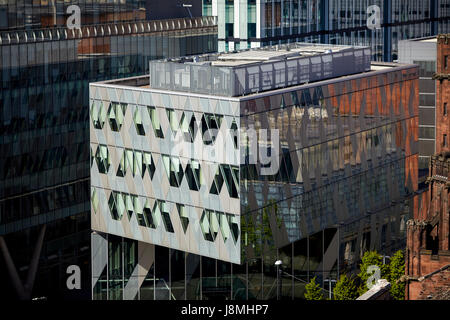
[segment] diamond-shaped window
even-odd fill
[[[183,178],[184,173],[183,170],[181,163],[178,157],[170,157],[166,155],[162,155],[163,162],[165,167],[167,176],[169,180],[171,186],[175,187],[179,187]]]
[[[122,156],[119,162],[118,170],[117,171],[116,175],[122,177],[124,177],[126,173],[127,166],[127,162],[125,153],[125,149],[122,154]]]
[[[238,132],[238,128],[235,120],[233,120],[231,125],[230,129],[232,136],[235,150],[236,149],[238,149]]]
[[[238,198],[239,196],[239,168],[235,166],[225,165],[220,165],[221,172],[225,180],[230,197],[234,198]]]
[[[192,142],[194,141],[196,133],[198,130],[196,120],[194,115],[191,116],[190,121],[189,120],[187,115],[183,112],[181,117],[180,126],[182,130],[184,138],[184,141],[193,143]]]
[[[156,200],[158,201],[161,212],[162,219],[164,223],[165,228],[167,232],[174,233],[174,231],[172,223],[170,217],[169,209],[169,205],[164,201]]]
[[[149,114],[154,132],[155,136],[155,137],[164,139],[164,136],[160,123],[157,111],[155,107],[151,106],[149,106],[148,109]]]
[[[203,235],[205,240],[213,242],[214,240],[211,233],[210,228],[209,221],[208,217],[207,210],[203,210],[202,216],[200,220],[200,224],[202,232]]]
[[[143,164],[144,168],[141,173],[143,178],[145,171],[145,167],[146,167],[149,173],[150,177],[152,180],[155,172],[155,166],[152,155],[150,153],[146,152],[144,152]]]
[[[221,125],[223,116],[222,115],[218,115],[207,113],[203,115],[201,120],[202,122],[201,127],[202,125],[202,136],[204,144],[209,145],[213,144],[214,143]]]
[[[139,225],[145,227],[147,227],[146,219],[143,213],[143,209],[139,201],[139,199],[137,196],[133,196],[133,202],[134,212],[136,213],[136,217]]]
[[[155,201],[154,206],[152,211],[152,215],[153,223],[155,226],[156,229],[160,224],[161,220],[161,209],[159,204],[158,201]]]
[[[190,190],[199,191],[201,184],[203,184],[202,180],[201,167],[199,162],[193,159],[187,164],[186,168],[185,173],[188,185],[189,185]]]
[[[98,129],[102,129],[104,125],[106,118],[106,110],[103,105],[103,101],[93,101],[90,111],[90,115],[93,122],[94,128]]]
[[[108,173],[109,168],[111,162],[109,156],[109,151],[106,145],[99,145],[96,152],[95,157],[98,169],[100,173],[104,173],[104,174]]]
[[[217,168],[213,183],[210,189],[210,193],[212,194],[216,194],[216,195],[220,194],[223,183],[224,180],[220,169],[220,164]]]
[[[120,131],[124,120],[124,118],[126,111],[127,105],[123,103],[111,102],[108,109],[108,117],[110,126],[112,131]]]
[[[187,210],[185,206],[177,203],[177,205],[176,203],[178,213],[180,218],[181,224],[183,228],[184,233],[186,233],[189,224],[189,220]]]
[[[166,109],[166,112],[171,129],[174,136],[179,128],[180,123],[176,114],[174,110],[172,109]]]
[[[236,215],[228,214],[227,213],[228,223],[230,227],[232,236],[235,244],[236,244],[239,238],[239,232],[240,234],[239,227],[238,218]]]
[[[226,214],[222,212],[217,212],[218,220],[219,220],[219,224],[223,240],[224,240],[225,243],[226,241],[230,236],[230,229],[227,218]]]
[[[143,216],[145,220],[145,223],[147,227],[155,229],[156,227],[156,225],[153,218],[152,211],[150,203],[151,202],[147,199],[143,209]]]
[[[130,221],[132,217],[134,210],[133,205],[133,201],[132,196],[128,194],[124,194],[124,197],[123,195],[125,202],[126,209],[127,213],[129,222]]]
[[[137,106],[134,113],[134,117],[133,118],[137,134],[140,135],[144,136],[145,135],[145,131],[143,121],[141,112],[141,108],[138,106]]]
[[[110,213],[113,219],[116,220],[121,220],[123,215],[124,207],[123,200],[121,194],[116,192],[112,192],[109,198],[108,205],[109,205]]]
[[[95,215],[98,211],[99,201],[96,189],[95,188],[91,188],[91,201],[92,207],[94,211]]]
[[[200,220],[200,224],[204,238],[205,240],[213,242],[215,241],[219,228],[219,220],[218,222],[217,216],[215,212],[211,210],[204,210],[202,214],[202,216]]]

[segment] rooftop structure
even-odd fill
[[[294,43],[228,53],[218,53],[154,61],[150,61],[150,88],[200,93],[224,96],[241,96],[316,81],[369,71],[370,69],[371,52],[369,47],[355,47],[336,45],[315,45],[304,43]]]
[[[281,260],[285,269],[306,281],[314,275],[324,288],[327,279],[352,270],[366,249],[381,251],[389,255],[404,245],[406,220],[410,218],[410,199],[417,188],[417,168],[418,66],[392,63],[376,63],[365,65],[365,49],[296,44],[292,46],[162,61],[150,65],[150,75],[90,84],[90,147],[93,158],[91,169],[91,201],[92,253],[92,268],[93,299],[161,299],[160,288],[172,293],[175,299],[205,299],[220,296],[229,299],[273,299],[277,291],[271,289],[276,280],[275,261]],[[289,298],[302,297],[304,282],[284,282],[282,295]],[[305,58],[305,69],[296,70],[290,75],[309,76],[309,84],[296,80],[286,84],[285,70],[289,75],[289,64],[301,66]],[[258,92],[249,90],[252,78],[260,84],[269,79],[271,85]],[[121,285],[105,287],[109,274],[122,274]],[[339,72],[340,64],[362,69],[361,73]],[[334,63],[334,53],[349,62]],[[250,280],[239,283],[228,281],[231,277]],[[234,96],[232,90],[239,89],[246,94]],[[216,85],[227,84],[218,92]],[[162,85],[158,80],[167,80],[168,85]],[[167,270],[179,270],[175,276]],[[137,283],[135,275],[145,280]]]

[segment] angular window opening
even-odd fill
[[[143,213],[143,209],[139,201],[139,199],[137,196],[133,196],[133,202],[134,212],[136,213],[136,217],[138,222],[138,225],[145,227],[147,227],[147,224],[146,219]]]
[[[214,239],[211,232],[210,227],[209,219],[210,213],[213,211],[209,210],[203,210],[202,216],[200,220],[200,224],[202,232],[203,235],[205,240],[208,241],[214,242]]]
[[[153,215],[150,203],[151,202],[147,199],[143,209],[143,214],[146,224],[147,227],[151,228],[156,229],[156,225],[153,218]]]
[[[141,111],[140,107],[136,106],[136,109],[134,113],[134,117],[133,118],[137,134],[140,135],[145,136],[145,131],[142,118]]]
[[[183,112],[181,117],[180,126],[183,133],[184,141],[193,143],[192,142],[194,141],[196,129],[196,124],[195,117],[193,114],[189,123],[186,114]]]
[[[222,186],[224,181],[221,173],[220,166],[221,165],[219,165],[216,171],[216,173],[214,179],[214,180],[210,189],[210,193],[218,195],[221,191]]]
[[[230,236],[230,229],[227,218],[226,214],[222,212],[217,212],[218,220],[219,220],[219,224],[223,240],[224,240],[225,243]]]
[[[151,106],[149,106],[148,109],[149,114],[153,129],[156,138],[164,138],[163,132],[161,127],[157,111],[155,107]]]
[[[91,188],[91,201],[92,207],[94,211],[94,212],[96,215],[98,211],[99,201],[96,189],[95,188]]]
[[[106,117],[106,112],[102,102],[94,101],[92,104],[90,112],[91,118],[93,122],[94,128],[99,129],[103,129]]]
[[[177,134],[176,133],[179,128],[179,122],[175,112],[173,109],[166,109],[166,111],[168,119],[173,135]]]
[[[134,158],[134,154],[133,150],[129,149],[125,149],[125,154],[126,158],[125,165],[125,170],[126,170],[131,167],[131,169],[133,177],[134,177],[136,171],[135,168],[134,163],[135,165]]]
[[[144,176],[145,172],[145,168],[146,166],[150,176],[150,178],[152,180],[155,172],[155,165],[151,154],[147,152],[144,152],[144,153],[143,169],[141,173],[143,178]]]
[[[169,206],[165,201],[157,200],[158,201],[161,212],[162,219],[164,223],[165,229],[167,232],[174,233],[174,231],[172,223],[170,218],[169,207]]]
[[[123,103],[111,102],[109,106],[108,113],[108,117],[110,126],[112,131],[116,131],[116,132],[120,131],[124,120],[124,116],[126,111],[126,104]]]
[[[161,208],[158,202],[161,202],[157,200],[158,201],[155,201],[151,216],[152,216],[152,220],[155,227],[156,228],[160,225],[161,219]]]
[[[202,178],[200,163],[197,161],[192,159],[187,165],[185,173],[188,185],[189,185],[190,190],[199,191],[200,188],[203,183],[203,176]]]
[[[118,169],[116,175],[122,177],[123,177],[126,175],[127,163],[125,149],[122,154],[121,161],[120,159]]]
[[[204,144],[209,145],[213,144],[214,143],[221,125],[223,116],[207,113],[202,116],[202,137]]]
[[[128,218],[128,219],[130,222],[134,211],[133,204],[132,196],[128,195],[130,194],[126,194],[123,196],[125,200],[125,205]]]
[[[239,230],[238,217],[234,215],[230,214],[227,214],[228,219],[228,223],[231,228],[231,233],[235,244],[237,243],[239,236]]]
[[[189,220],[187,211],[185,206],[177,203],[177,205],[176,203],[178,213],[180,218],[181,224],[183,228],[185,235],[189,224]]]
[[[238,179],[235,177],[239,175],[239,171],[238,167],[231,166],[227,165],[220,165],[220,167],[223,177],[225,177],[225,180],[230,197],[234,198],[238,198],[239,192],[239,186]]]
[[[163,161],[166,171],[167,176],[169,180],[171,186],[175,187],[179,187],[181,183],[184,174],[180,160],[176,157],[170,157],[166,155],[162,155]]]
[[[231,130],[232,137],[235,149],[238,149],[238,132],[238,128],[235,120],[233,120],[233,121],[230,128]]]
[[[95,157],[98,169],[100,173],[106,174],[108,173],[111,162],[110,158],[109,157],[109,151],[106,145],[99,145],[97,149]]]
[[[116,220],[120,221],[122,218],[124,209],[124,205],[122,197],[123,196],[119,193],[115,192],[111,192],[108,203],[110,213],[113,219]]]

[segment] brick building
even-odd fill
[[[449,74],[450,68],[450,34],[437,36],[437,71],[434,77],[436,81],[436,155],[431,157],[428,181],[429,185],[428,190],[417,197],[415,203],[414,219],[409,221],[407,225],[407,252],[405,273],[407,281],[406,292],[406,299],[412,300],[419,299],[450,299],[450,265],[449,214],[450,164],[450,154],[449,141],[450,125],[448,111],[448,102],[450,102]]]
[[[434,77],[436,80],[436,153],[443,151],[450,150],[449,145],[450,121],[450,116],[448,115],[450,106],[450,88],[449,84],[450,76],[450,34],[439,35],[437,39],[437,58],[436,73]]]

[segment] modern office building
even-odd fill
[[[118,1],[92,0],[88,1],[68,0],[12,1],[4,0],[0,0],[0,30],[42,29],[48,27],[65,27],[68,18],[75,12],[72,9],[74,5],[78,7],[80,11],[80,22],[82,26],[111,23],[114,22],[141,22],[151,20],[158,20],[180,18],[192,18],[202,16],[202,0],[187,0],[183,1],[175,0],[122,0]]]
[[[40,29],[50,27],[64,27],[69,17],[73,12],[71,9],[68,13],[68,7],[75,5],[80,9],[80,22],[82,26],[117,22],[131,22],[144,21],[146,18],[147,5],[146,0],[127,0],[115,1],[93,0],[89,1],[67,0],[12,1],[4,0],[0,0],[0,30],[9,30]]]
[[[230,51],[254,47],[300,41],[320,43],[370,46],[373,54],[372,60],[379,61],[392,61],[397,59],[398,53],[398,40],[424,37],[449,32],[450,16],[450,0],[427,0],[423,1],[407,0],[274,0],[267,1],[256,0],[203,0],[203,15],[218,16],[218,27],[219,51]]]
[[[148,60],[212,52],[217,52],[217,26],[213,17],[201,17],[128,23],[120,22],[83,26],[79,29],[53,28],[0,32],[0,268],[0,297],[4,299],[39,297],[56,298],[90,298],[90,227],[89,102],[89,82],[148,74]],[[82,290],[67,290],[66,285],[66,268],[72,264],[81,266]],[[101,114],[108,113],[109,109],[101,109]]]
[[[282,298],[303,298],[304,283],[316,275],[323,288],[340,273],[353,270],[364,250],[375,249],[387,255],[405,245],[406,222],[413,213],[412,196],[417,189],[418,133],[418,66],[388,63],[371,63],[371,48],[293,43],[226,54],[209,54],[150,62],[150,75],[90,83],[91,214],[92,234],[92,281],[93,299],[271,299],[277,296],[275,260],[282,260]]]
[[[428,176],[429,163],[430,157],[436,153],[435,143],[436,125],[436,88],[433,76],[436,72],[437,46],[437,36],[399,41],[399,56],[398,63],[419,64],[419,186],[425,187],[424,183]]]

